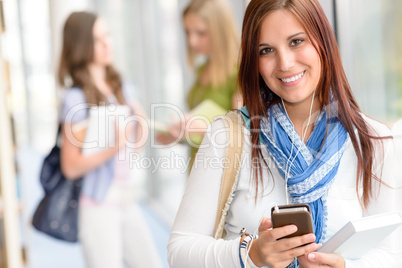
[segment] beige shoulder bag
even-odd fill
[[[235,111],[230,111],[224,118],[225,123],[229,130],[229,142],[227,147],[226,158],[222,180],[217,212],[214,231],[214,238],[219,239],[226,236],[226,231],[224,230],[225,220],[234,196],[234,191],[236,190],[238,182],[244,141],[244,135],[243,131],[244,127],[244,121],[241,115]]]

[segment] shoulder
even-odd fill
[[[69,103],[71,102],[82,103],[86,102],[85,95],[82,89],[78,87],[71,87],[71,88],[64,90],[62,94],[63,103]]]
[[[76,123],[84,120],[87,116],[88,103],[86,101],[85,95],[81,88],[73,87],[68,89],[63,92],[62,102],[61,119],[62,122]]]
[[[378,154],[378,152],[382,152],[378,155],[382,157],[388,158],[394,154],[394,140],[392,137],[392,133],[390,128],[384,124],[366,115],[362,114],[362,116],[368,127],[368,131],[372,136],[381,138],[383,139],[373,139],[373,145],[375,146],[376,150],[375,154]],[[380,149],[380,151],[377,150]]]
[[[237,90],[236,89],[237,79],[238,74],[238,70],[237,66],[236,66],[226,79],[226,85],[230,87],[228,88],[233,91]]]
[[[389,127],[382,123],[364,114],[361,114],[363,119],[369,128],[369,130],[373,136],[382,137],[392,136],[391,131],[391,130]]]
[[[213,121],[211,125],[219,129],[222,128],[227,128],[232,127],[233,122],[234,123],[240,125],[245,128],[245,122],[243,116],[244,111],[246,111],[246,115],[248,115],[247,113],[247,109],[244,107],[241,108],[236,110],[232,110],[228,112],[224,115],[216,116]]]
[[[84,92],[81,88],[77,87],[72,87],[70,88],[69,88],[65,90],[64,91],[64,96],[84,96]]]
[[[243,137],[247,136],[248,131],[245,125],[245,123],[240,112],[236,111],[231,111],[224,115],[215,117],[214,121],[212,123],[208,128],[207,132],[210,137],[210,139],[217,143],[222,145],[226,143],[229,139],[230,131],[240,132],[242,138]]]

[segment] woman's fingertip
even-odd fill
[[[310,261],[315,261],[315,257],[316,257],[314,253],[309,253],[307,256]]]

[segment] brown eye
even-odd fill
[[[296,46],[301,44],[304,40],[300,39],[296,39],[292,40],[292,41],[290,45],[292,46]]]
[[[274,51],[273,50],[272,48],[264,48],[260,50],[260,55],[265,55]]]

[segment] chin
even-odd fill
[[[104,64],[106,67],[111,66],[113,62],[111,61],[113,60],[107,60],[109,61],[105,61]]]
[[[195,53],[198,55],[203,56],[207,56],[208,54],[203,50],[195,50]]]

